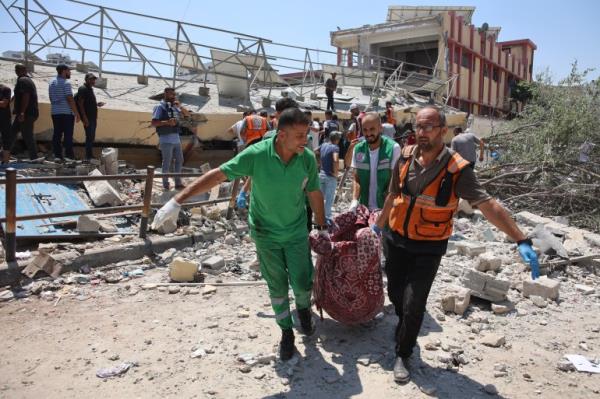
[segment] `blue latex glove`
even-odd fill
[[[536,253],[533,249],[532,246],[527,243],[521,243],[518,247],[519,252],[523,260],[529,263],[531,270],[531,275],[534,280],[540,276],[539,269],[539,265],[538,258]]]
[[[245,209],[247,206],[247,193],[243,191],[241,191],[238,195],[236,199],[236,204],[239,209]]]
[[[378,225],[374,224],[372,225],[371,226],[371,230],[379,237],[381,237],[383,231]]]

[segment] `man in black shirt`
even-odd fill
[[[14,90],[14,106],[13,113],[15,116],[11,129],[10,140],[8,149],[10,151],[19,131],[20,132],[26,145],[32,160],[37,158],[37,151],[36,142],[34,138],[34,123],[37,119],[39,115],[37,91],[34,83],[27,75],[27,70],[25,66],[18,63],[15,67],[15,72],[18,78]]]
[[[326,110],[330,110],[334,112],[335,112],[334,103],[334,94],[337,88],[336,72],[335,74],[335,72],[331,74],[331,78],[327,79],[326,83],[325,84],[326,90],[325,90],[327,98],[327,106]]]
[[[91,73],[87,73],[85,77],[85,84],[80,87],[75,97],[75,99],[81,119],[83,123],[86,136],[85,150],[86,152],[85,159],[89,160],[93,158],[93,146],[95,138],[95,134],[97,125],[97,121],[98,107],[102,107],[105,103],[101,102],[97,103],[93,88],[96,82],[97,77]]]
[[[7,86],[0,84],[0,133],[2,141],[1,142],[3,150],[2,153],[2,163],[7,163],[9,160],[10,153],[9,149],[10,141],[11,113],[10,105],[11,95],[11,89]]]

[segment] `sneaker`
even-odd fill
[[[286,361],[291,359],[294,355],[295,351],[294,338],[294,334],[292,329],[282,329],[282,336],[280,344],[280,348],[279,352],[281,361]]]
[[[309,308],[301,309],[297,310],[300,321],[302,333],[308,336],[312,335],[315,332],[316,328],[315,324],[312,318],[312,315],[310,307]]]
[[[407,383],[410,379],[410,373],[407,368],[408,360],[398,356],[396,359],[393,371],[394,378],[395,382],[400,383]]]

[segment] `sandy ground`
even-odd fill
[[[318,330],[314,337],[304,338],[297,332],[298,364],[275,361],[267,365],[254,365],[248,373],[237,359],[239,354],[270,354],[276,352],[279,333],[270,308],[266,287],[220,287],[211,295],[160,292],[156,289],[140,290],[142,284],[166,280],[166,268],[151,269],[141,278],[115,284],[64,286],[62,299],[49,301],[33,297],[0,304],[0,338],[3,344],[0,350],[0,398],[64,398],[87,397],[120,398],[173,397],[196,398],[268,398],[423,397],[427,394],[443,398],[489,397],[483,387],[492,383],[500,397],[588,398],[600,396],[600,375],[558,371],[555,365],[565,353],[581,353],[592,358],[599,353],[598,297],[580,294],[568,280],[561,287],[561,301],[537,309],[528,299],[518,303],[517,310],[503,316],[491,313],[488,303],[475,301],[464,317],[442,313],[439,307],[439,292],[454,279],[449,272],[460,265],[461,257],[451,256],[445,259],[433,289],[417,350],[411,361],[413,380],[404,386],[393,383],[391,370],[394,360],[392,336],[396,318],[388,302],[383,317],[364,326],[346,327],[328,318],[317,322]],[[124,376],[104,380],[96,377],[96,370],[127,361],[137,362]],[[478,341],[487,329],[506,336],[506,344],[499,348],[485,347]],[[461,354],[468,363],[448,370],[441,358]],[[200,358],[191,358],[192,352],[200,347],[208,353]],[[358,359],[365,355],[370,358],[370,362]],[[589,351],[582,353],[582,342]]]

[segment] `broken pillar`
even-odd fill
[[[527,280],[523,281],[523,288],[522,292],[523,296],[528,297],[535,295],[542,297],[542,298],[555,300],[558,298],[559,294],[560,283],[558,281],[550,279],[546,276],[542,276],[534,280]]]
[[[122,200],[117,190],[110,185],[106,180],[99,180],[97,181],[84,181],[84,185],[92,201],[95,206],[105,206],[103,205],[117,206],[122,204]],[[102,173],[97,169],[96,169],[90,173],[90,176],[102,176]]]
[[[461,283],[472,291],[472,295],[493,302],[497,302],[505,300],[511,283],[508,281],[498,279],[491,275],[470,269],[466,269],[461,278]]]

